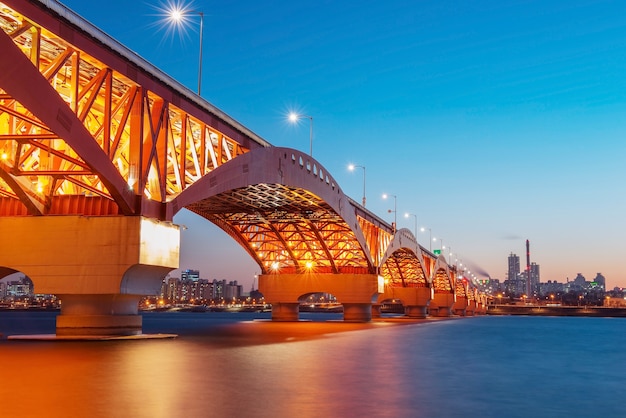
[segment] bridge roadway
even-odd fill
[[[314,292],[332,293],[344,306],[345,321],[368,321],[377,314],[380,303],[387,299],[401,300],[409,317],[471,315],[485,311],[486,298],[441,257],[422,248],[409,230],[395,228],[345,195],[330,173],[318,161],[296,150],[273,146],[57,2],[41,0],[1,0],[0,5],[0,195],[0,227],[5,234],[0,246],[0,277],[19,271],[30,277],[38,293],[58,294],[63,304],[57,320],[57,335],[140,335],[141,321],[136,302],[144,295],[157,293],[166,274],[179,266],[180,230],[171,220],[183,207],[218,225],[238,242],[260,266],[259,288],[272,307],[273,320],[298,320],[298,298]]]

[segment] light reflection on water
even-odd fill
[[[178,339],[110,342],[27,342],[0,341],[1,416],[183,417],[317,417],[321,416],[436,417],[484,416],[493,417],[624,416],[621,404],[626,377],[626,319],[589,318],[481,317],[398,326],[387,324],[356,325],[337,323],[227,323],[242,317],[200,315],[160,314],[146,319],[145,328],[158,332],[159,322],[173,328],[178,320],[185,331]]]

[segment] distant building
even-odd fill
[[[490,279],[484,279],[478,280],[477,284],[480,291],[491,295],[495,295],[503,290],[500,283],[499,279],[494,279],[488,278]]]
[[[196,281],[200,279],[200,274],[199,270],[192,270],[188,269],[181,272],[181,280],[187,280]]]
[[[6,292],[6,297],[20,297],[29,296],[33,294],[33,282],[27,277],[23,276],[16,280],[12,280],[7,283]]]
[[[508,270],[507,279],[510,280],[517,280],[519,279],[520,271],[520,257],[512,253],[511,252],[508,258]]]
[[[526,294],[526,280],[525,276],[526,276],[525,272],[521,272],[516,278],[510,279],[505,280],[503,284],[505,293],[509,296],[515,297],[519,297],[524,294]]]
[[[539,283],[539,292],[540,296],[545,296],[561,294],[564,292],[564,284],[549,280],[545,283]]]
[[[532,294],[528,296],[535,296],[535,297],[540,295],[540,269],[539,265],[534,262],[532,262],[530,266],[530,286]]]
[[[597,283],[598,287],[599,287],[603,290],[606,290],[606,280],[604,276],[601,273],[597,273],[596,277],[594,278],[593,282]]]

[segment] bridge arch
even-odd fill
[[[432,274],[433,292],[433,298],[429,306],[429,311],[432,316],[448,316],[452,315],[452,310],[456,300],[456,284],[452,272],[443,255],[440,255],[436,260],[433,266]]]
[[[378,296],[378,306],[386,300],[400,301],[404,307],[406,316],[418,318],[424,318],[427,314],[427,308],[431,299],[432,291],[432,280],[429,273],[432,262],[419,245],[413,234],[407,229],[403,228],[397,231],[390,242],[381,260],[380,273],[384,280],[384,292]]]
[[[432,281],[428,274],[428,269],[424,254],[412,233],[408,229],[404,228],[397,231],[390,243],[381,261],[380,270],[381,275],[384,277],[386,286],[395,287],[430,287]]]
[[[321,164],[309,156],[293,149],[276,147],[255,149],[215,169],[187,188],[167,205],[167,219],[171,219],[180,209],[185,208],[214,223],[238,242],[260,266],[263,274],[284,273],[375,273],[376,269],[353,207],[334,179]]]

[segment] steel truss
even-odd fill
[[[137,70],[127,65],[124,73],[94,57],[89,50],[82,50],[55,33],[23,15],[5,3],[0,3],[1,50],[5,66],[0,71],[19,69],[9,80],[2,79],[0,89],[0,215],[32,214],[36,215],[62,213],[103,214],[117,213],[132,214],[141,213],[141,200],[166,203],[202,176],[250,149],[215,127],[224,124],[213,115],[186,111],[172,103],[174,98],[162,96],[132,80]],[[86,137],[74,137],[50,123],[44,112],[20,99],[35,94],[34,103],[44,101],[52,107],[63,102],[71,112],[58,114],[53,122],[74,131],[74,125],[81,124],[87,133]],[[117,183],[92,162],[96,157],[86,151],[84,138],[93,143],[121,178]],[[46,82],[40,91],[32,90],[33,78],[28,77],[35,69],[35,77]],[[30,68],[18,67],[25,57],[30,63]],[[65,33],[67,38],[74,39],[77,34]],[[136,198],[122,198],[126,194],[132,194]],[[21,204],[5,202],[18,199]]]

